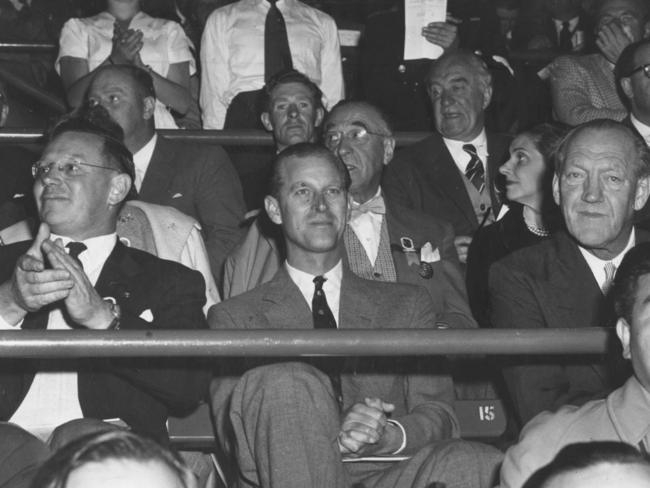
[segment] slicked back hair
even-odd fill
[[[492,86],[492,77],[485,62],[472,52],[464,49],[456,49],[452,50],[448,50],[435,60],[431,62],[426,79],[427,86],[430,84],[432,76],[441,66],[458,63],[467,65],[472,68],[483,87]]]
[[[313,104],[315,109],[324,109],[322,100],[323,94],[320,88],[310,79],[305,74],[293,69],[279,72],[268,80],[262,91],[259,103],[260,111],[270,113],[272,109],[271,104],[274,90],[279,86],[290,83],[299,83],[307,87],[311,94]]]
[[[351,181],[349,173],[346,167],[339,158],[323,146],[318,144],[308,142],[304,142],[289,146],[278,154],[273,161],[269,183],[268,194],[278,199],[282,188],[283,183],[282,176],[284,163],[291,159],[304,159],[312,157],[319,157],[329,162],[336,170],[342,179],[345,191],[349,191]]]

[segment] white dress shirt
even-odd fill
[[[140,191],[141,187],[153,154],[157,140],[157,134],[154,133],[154,136],[141,148],[137,152],[133,154],[133,158],[135,169],[135,179],[134,184],[138,192]]]
[[[46,441],[54,428],[68,421],[83,417],[78,395],[77,374],[74,370],[55,370],[37,372],[24,399],[17,410],[9,420]],[[82,241],[88,248],[80,254],[79,258],[90,281],[94,286],[100,274],[106,260],[115,246],[117,237],[115,233],[92,238]],[[49,312],[47,330],[71,330],[59,307]],[[14,330],[21,325],[22,321],[13,327],[0,318],[0,329],[10,329]],[[72,239],[52,234],[50,238],[55,241],[60,238],[65,246]]]
[[[223,129],[227,108],[237,93],[261,89],[264,85],[264,33],[266,16],[270,6],[267,0],[241,0],[234,3],[214,10],[207,20],[201,41],[201,63],[202,67],[200,103],[203,114],[203,128],[208,129]],[[294,68],[306,75],[322,89],[325,106],[329,108],[345,97],[337,27],[333,19],[328,15],[297,0],[279,0],[276,5],[284,17]]]
[[[617,270],[625,255],[635,244],[635,230],[633,228],[626,246],[621,253],[612,259],[608,260],[603,260],[597,257],[582,247],[578,246],[580,251],[584,257],[601,290],[603,290],[604,285],[606,284],[605,265],[610,262],[614,265],[616,270]]]
[[[342,261],[339,261],[335,266],[323,275],[326,280],[323,284],[323,289],[329,308],[330,308],[338,326],[339,321],[340,295],[342,275]],[[285,261],[285,266],[290,277],[299,289],[311,310],[313,297],[315,289],[315,285],[313,281],[316,276],[302,271],[295,268]]]
[[[472,157],[463,148],[464,145],[471,144],[476,147],[477,153],[482,162],[485,173],[487,176],[487,166],[488,150],[485,129],[483,129],[479,135],[474,139],[468,142],[443,138],[444,142],[461,174],[464,176],[467,167]]]
[[[645,141],[648,146],[650,146],[650,126],[646,125],[640,121],[631,113],[630,117],[632,124],[636,129]]]
[[[378,250],[381,236],[381,228],[383,221],[384,215],[371,212],[364,212],[351,218],[348,223],[351,228],[362,245],[372,265],[374,265],[378,254]],[[370,199],[383,199],[381,192],[381,188],[379,188],[376,194]]]
[[[572,35],[571,39],[572,49],[576,50],[581,48],[584,42],[584,33],[577,31],[576,29],[580,20],[579,16],[569,19],[569,28]],[[563,26],[564,21],[556,19],[552,19],[554,23],[556,34],[556,41],[559,45],[560,41],[560,37]]]
[[[150,66],[155,72],[164,77],[168,74],[170,65],[183,62],[189,62],[190,75],[196,74],[196,63],[191,51],[193,45],[179,24],[170,20],[152,17],[139,11],[130,22],[129,28],[142,31],[144,44],[139,53],[144,64]],[[59,41],[59,54],[54,66],[60,75],[60,59],[66,56],[87,59],[89,71],[93,71],[111,54],[115,17],[105,11],[94,16],[85,18],[72,18],[63,25]],[[156,128],[178,128],[171,114],[163,104],[157,100],[154,115]]]

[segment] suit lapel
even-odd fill
[[[176,159],[175,146],[159,135],[146,173],[139,192],[140,199],[144,201],[152,201],[159,202],[168,200],[168,188],[175,174]]]
[[[302,294],[290,277],[283,264],[269,284],[267,290],[262,298],[263,306],[263,311],[268,323],[272,326],[280,326],[287,329],[307,329],[313,327],[313,320],[310,308]]]
[[[403,282],[405,277],[409,275],[410,271],[406,256],[401,250],[400,237],[408,237],[417,242],[417,237],[412,235],[412,231],[405,227],[400,219],[398,214],[394,212],[388,201],[386,201],[386,212],[385,216],[391,248],[391,253],[393,260],[397,277],[397,282]]]
[[[367,281],[356,276],[346,267],[344,267],[340,296],[339,319],[338,325],[339,329],[363,329],[372,328],[375,324],[376,310],[379,309],[372,293],[368,290]]]
[[[501,206],[501,202],[496,190],[495,180],[501,161],[500,162],[501,156],[506,148],[504,148],[501,139],[490,133],[486,134],[488,146],[488,157],[486,162],[487,174],[487,181],[493,213],[495,217],[498,216]]]
[[[104,297],[113,297],[119,302],[130,299],[132,295],[130,291],[132,284],[137,282],[135,277],[141,272],[141,266],[127,253],[127,247],[118,240],[113,250],[107,259],[98,278],[95,288],[100,295]]]
[[[468,221],[471,222],[471,227],[476,227],[477,221],[471,200],[468,194],[461,174],[446,146],[442,137],[436,134],[438,144],[433,140],[429,140],[429,147],[424,149],[423,154],[429,159],[424,166],[428,181],[427,185],[434,188],[438,188],[443,193],[447,195],[449,200],[453,202],[460,210]]]

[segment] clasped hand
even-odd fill
[[[110,307],[98,294],[79,263],[66,253],[60,238],[55,241],[50,240],[49,225],[42,223],[35,240],[27,252],[18,259],[11,281],[11,293],[14,301],[25,313],[37,311],[47,305],[62,300],[71,319],[77,324],[94,329],[105,329],[113,321]],[[45,259],[50,262],[51,268],[46,268]]]
[[[352,457],[373,454],[389,454],[395,451],[402,439],[395,440],[396,428],[388,423],[386,415],[394,410],[394,405],[384,402],[377,398],[366,398],[363,403],[354,404],[345,414],[338,437],[339,451],[344,455]]]
[[[132,64],[138,66],[142,66],[142,62],[140,56],[140,52],[144,44],[142,31],[133,29],[124,30],[117,22],[114,25],[114,32],[112,42],[112,51],[110,57],[113,63],[118,64]]]

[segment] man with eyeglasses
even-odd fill
[[[201,274],[181,265],[123,245],[117,238],[116,227],[119,212],[125,200],[133,196],[134,169],[131,154],[123,144],[121,130],[100,106],[83,113],[65,118],[53,129],[40,160],[33,165],[34,191],[41,223],[34,242],[25,241],[0,248],[0,329],[8,331],[47,330],[82,330],[102,332],[120,330],[200,329],[207,327],[202,309],[205,300],[204,283]],[[165,422],[170,414],[181,414],[194,408],[206,393],[209,375],[190,362],[182,365],[164,360],[109,359],[91,362],[61,358],[47,361],[2,360],[0,383],[0,486],[13,488],[27,482],[29,472],[47,449],[43,441],[62,443],[88,431],[107,428],[100,420],[121,425],[163,442],[169,441]]]
[[[453,328],[472,328],[477,327],[469,309],[465,288],[454,244],[454,233],[450,224],[396,204],[382,192],[380,182],[383,169],[392,159],[395,143],[386,117],[374,106],[366,102],[344,101],[335,106],[323,124],[323,140],[326,147],[340,158],[349,171],[351,180],[350,194],[352,198],[351,213],[344,236],[344,242],[348,264],[354,273],[366,279],[414,284],[425,287],[433,300],[444,312],[440,321]]]
[[[239,485],[269,488],[427,487],[436,481],[448,487],[492,487],[491,476],[502,455],[492,447],[450,439],[460,434],[453,409],[453,384],[439,363],[432,359],[342,357],[296,361],[245,358],[242,362],[227,361],[230,375],[216,376],[210,389],[218,439],[237,460]],[[281,227],[286,249],[286,258],[272,280],[248,292],[214,306],[209,313],[209,324],[216,329],[281,329],[285,330],[348,329],[433,328],[442,310],[434,305],[424,288],[411,285],[364,280],[351,273],[345,263],[343,238],[349,209],[349,173],[335,154],[316,144],[300,143],[281,151],[274,163],[269,194],[265,198],[265,209],[272,221]]]
[[[625,95],[629,109],[629,115],[623,122],[640,134],[649,146],[650,144],[650,40],[643,40],[629,45],[622,53],[616,66],[616,74],[621,90]]]

